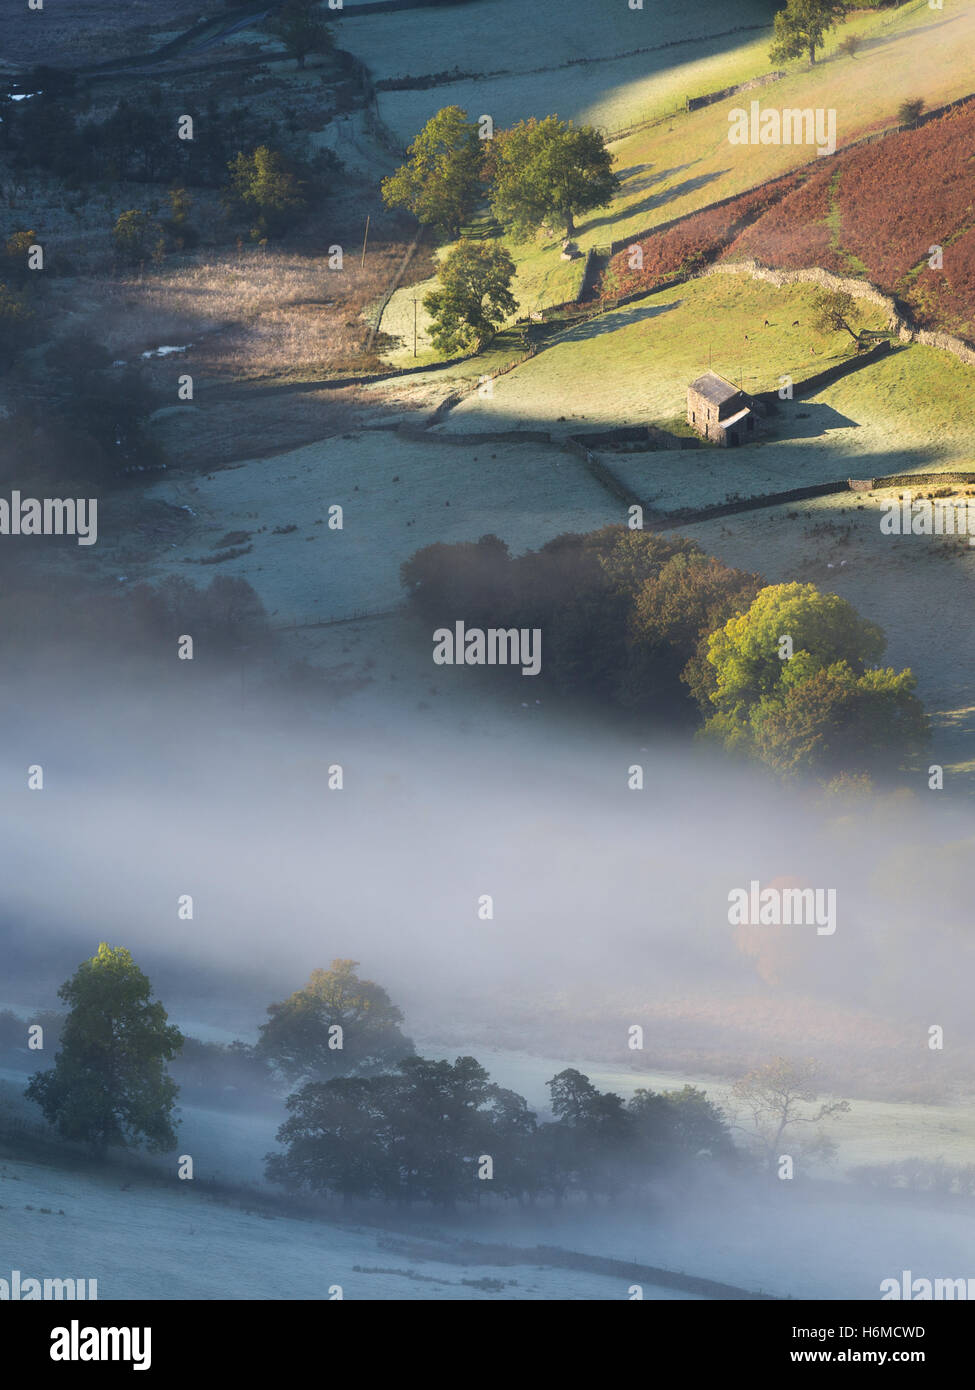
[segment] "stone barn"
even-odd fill
[[[766,413],[761,404],[731,382],[711,370],[690,384],[687,391],[687,423],[710,442],[723,446],[737,446],[754,438],[756,431],[756,417]]]

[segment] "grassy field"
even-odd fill
[[[687,54],[680,45],[656,53],[546,72],[512,71],[487,80],[468,79],[422,91],[380,92],[381,116],[404,143],[444,104],[461,104],[474,116],[488,111],[500,125],[551,112],[601,125],[611,137],[621,126],[670,112],[685,99],[769,72],[768,33],[754,37],[745,32],[720,41],[711,55],[696,41]],[[816,66],[793,65],[786,77],[759,92],[763,105],[835,110],[839,145],[893,124],[900,100],[922,96],[930,108],[969,93],[972,85],[968,54],[975,39],[975,6],[933,12],[920,0],[896,11],[855,14],[830,36]],[[728,140],[728,112],[749,99],[743,95],[691,112],[684,112],[619,140],[613,147],[623,187],[614,204],[580,219],[577,240],[582,250],[640,233],[817,159],[814,148],[782,145],[732,146]],[[559,241],[541,234],[535,244],[512,247],[519,265],[514,292],[525,310],[565,300],[569,277],[558,257]],[[346,27],[344,41],[382,77],[388,67],[400,73],[450,67],[450,33],[438,34],[436,50],[444,62],[428,58],[425,69],[411,67],[408,46],[395,58],[389,34],[369,40],[364,21]],[[838,44],[852,33],[862,44],[854,57],[839,54]],[[511,37],[525,35],[521,21]],[[748,22],[736,11],[738,24]],[[599,42],[609,45],[609,32]]]
[[[705,37],[656,51],[599,58],[566,68],[543,68],[547,56],[541,52],[535,59],[528,50],[515,56],[516,70],[489,77],[460,79],[427,90],[379,91],[378,108],[385,123],[404,146],[435,111],[446,105],[460,105],[472,115],[491,114],[497,125],[506,126],[529,116],[542,117],[556,110],[559,116],[598,125],[611,140],[636,123],[668,116],[682,107],[687,97],[729,87],[771,70],[767,28],[755,39],[746,33],[719,39]]]
[[[154,579],[173,572],[207,583],[217,569],[193,563],[212,553],[220,537],[230,529],[248,530],[252,551],[220,565],[219,572],[249,579],[276,621],[340,617],[361,609],[391,608],[403,599],[398,566],[418,548],[436,541],[474,540],[492,530],[519,552],[567,530],[583,530],[620,519],[620,508],[574,459],[558,449],[522,444],[472,446],[468,441],[434,446],[378,431],[326,441],[271,458],[247,462],[195,482],[163,483],[152,489],[149,496],[193,508],[194,528],[183,545],[123,570],[133,579],[143,570]],[[344,530],[332,531],[323,523],[332,500],[345,506]]]
[[[737,0],[732,8],[715,0],[701,0],[689,10],[676,8],[663,0],[645,0],[643,10],[632,10],[625,3],[599,6],[598,18],[588,0],[540,0],[528,7],[515,0],[480,0],[476,3],[339,20],[338,43],[366,63],[376,80],[461,71],[475,74],[521,72],[527,69],[555,69],[584,55],[597,60],[652,49],[643,56],[644,71],[669,67],[718,34],[728,35],[721,42],[726,50],[741,41],[727,31],[755,25],[770,26],[775,6],[766,0]],[[579,69],[572,66],[562,78],[570,89]],[[613,73],[603,77],[603,89],[613,85]],[[437,88],[426,96],[436,101]]]
[[[966,56],[975,37],[975,7],[933,12],[919,0],[890,15],[870,14],[852,19],[828,40],[825,55],[814,67],[795,65],[785,78],[757,94],[763,106],[835,109],[838,146],[894,123],[899,101],[919,96],[930,108],[970,93],[972,86],[971,66]],[[616,145],[617,165],[624,178],[624,189],[612,210],[596,213],[580,226],[580,245],[595,244],[630,235],[764,181],[818,157],[812,147],[779,144],[732,146],[728,140],[728,111],[749,101],[748,94],[676,118],[673,122],[637,133]],[[840,39],[851,32],[860,33],[862,46],[853,58],[835,52]]]
[[[808,327],[812,314],[813,286],[803,285],[780,288],[735,275],[714,275],[680,285],[569,328],[552,346],[495,383],[492,399],[472,398],[453,411],[442,428],[451,432],[585,422],[591,426],[662,422],[684,414],[687,384],[709,367],[709,349],[714,370],[755,390],[776,388],[783,373],[799,379],[847,358],[850,339],[843,334],[824,337]],[[883,327],[883,312],[867,306],[863,326]]]

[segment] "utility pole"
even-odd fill
[[[367,214],[361,260],[360,265],[360,269],[364,268],[364,264],[370,219],[370,214]]]
[[[414,313],[413,338],[413,355],[415,359],[417,355],[417,299],[414,295],[413,299]]]

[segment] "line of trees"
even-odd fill
[[[554,1121],[540,1124],[523,1097],[490,1081],[487,1071],[472,1056],[437,1062],[414,1056],[402,1060],[394,1071],[370,1077],[345,1077],[305,1085],[287,1100],[290,1116],[277,1134],[286,1151],[267,1156],[267,1177],[286,1187],[351,1198],[450,1205],[490,1195],[526,1202],[545,1196],[559,1203],[574,1193],[612,1198],[638,1192],[664,1170],[711,1162],[735,1166],[736,1152],[723,1116],[702,1091],[690,1087],[660,1094],[641,1089],[627,1104],[615,1093],[601,1091],[579,1070],[568,1068],[548,1081]]]
[[[452,240],[486,202],[495,220],[518,239],[527,239],[549,223],[564,226],[566,238],[574,233],[576,216],[610,203],[620,185],[601,134],[593,126],[576,126],[553,115],[540,120],[533,118],[496,133],[488,116],[475,123],[458,105],[438,110],[408,147],[406,162],[382,182],[382,194],[387,206],[406,208],[423,224]],[[434,321],[433,342],[442,353],[478,350],[519,307],[510,289],[516,266],[508,250],[499,243],[470,237],[461,240],[441,261],[439,287],[422,301]]]
[[[887,776],[926,747],[930,730],[911,671],[878,667],[886,643],[881,629],[861,618],[847,601],[803,583],[765,585],[761,576],[729,567],[687,538],[610,526],[588,534],[562,534],[535,551],[513,558],[500,538],[489,534],[476,542],[425,546],[402,565],[401,578],[415,610],[434,627],[450,627],[461,614],[470,626],[540,628],[544,639],[540,680],[557,695],[594,699],[626,713],[702,729],[702,736],[733,752],[759,758],[781,775],[811,774],[827,783],[837,777]]]
[[[382,195],[388,206],[408,208],[422,224],[435,228],[446,237],[455,237],[486,198],[494,218],[518,237],[529,237],[549,222],[564,227],[567,237],[575,232],[575,217],[610,203],[620,185],[602,136],[596,128],[561,120],[555,115],[521,121],[511,128],[494,133],[489,117],[475,123],[458,105],[442,108],[429,120],[408,148],[406,162],[382,183]]]
[[[195,115],[192,139],[177,139],[177,125],[184,112],[168,105],[160,89],[151,86],[138,104],[122,98],[104,119],[84,119],[73,110],[74,98],[53,90],[19,103],[0,98],[0,149],[13,171],[20,174],[39,168],[63,180],[70,193],[95,183],[170,184],[166,208],[156,200],[122,213],[115,227],[115,245],[123,259],[149,261],[165,250],[196,244],[196,234],[186,217],[191,203],[187,188],[218,190],[230,219],[249,219],[254,240],[278,236],[292,227],[314,199],[326,196],[340,164],[333,152],[324,148],[305,158],[278,124],[261,120],[241,105],[223,111],[214,99]]]
[[[330,970],[315,970],[304,988],[270,1007],[256,1046],[200,1044],[175,1028],[128,950],[103,944],[58,991],[69,1010],[63,1021],[46,1015],[42,1026],[58,1048],[52,1069],[34,1074],[25,1092],[64,1139],[88,1144],[95,1152],[143,1145],[155,1153],[175,1149],[177,1084],[166,1068],[187,1053],[185,1074],[218,1083],[230,1068],[242,1087],[263,1081],[295,1086],[286,1103],[289,1115],[276,1134],[283,1151],[267,1155],[266,1176],[286,1188],[355,1199],[443,1205],[493,1196],[529,1204],[542,1197],[558,1204],[574,1194],[611,1199],[637,1195],[662,1174],[687,1175],[713,1165],[732,1172],[753,1163],[773,1174],[783,1157],[830,1157],[834,1146],[817,1128],[822,1120],[848,1110],[847,1101],[828,1101],[809,1111],[820,1090],[815,1065],[779,1058],[740,1079],[733,1091],[749,1122],[743,1128],[694,1087],[658,1092],[640,1087],[627,1102],[614,1092],[602,1092],[579,1069],[567,1068],[548,1080],[552,1121],[541,1122],[521,1095],[494,1082],[473,1056],[452,1061],[421,1058],[401,1029],[402,1013],[379,984],[358,977],[353,960],[335,959]],[[25,1026],[10,1013],[0,1014],[0,1050],[14,1047]],[[741,1150],[733,1143],[732,1128],[742,1128],[747,1139]]]

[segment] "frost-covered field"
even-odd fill
[[[642,11],[604,0],[537,0],[526,6],[519,0],[477,0],[464,5],[428,7],[347,19],[339,22],[338,44],[364,61],[376,79],[422,75],[454,70],[471,71],[474,62],[480,72],[501,72],[532,67],[553,67],[581,57],[603,58],[644,48],[662,50],[660,57],[648,53],[644,59],[648,69],[668,67],[681,60],[681,49],[666,49],[667,44],[687,45],[688,57],[715,35],[750,25],[769,25],[769,7],[760,0],[747,0],[735,6],[733,15],[717,0],[699,0],[691,9],[675,7],[666,0],[645,0]]]
[[[382,1247],[377,1229],[244,1212],[213,1203],[174,1178],[171,1189],[134,1184],[124,1191],[119,1179],[97,1178],[8,1160],[0,1162],[0,1201],[3,1207],[0,1235],[0,1278],[17,1268],[24,1277],[97,1279],[99,1299],[267,1299],[328,1300],[336,1284],[348,1300],[582,1300],[627,1298],[627,1281],[567,1269],[526,1266],[480,1266],[421,1260]],[[686,1295],[647,1287],[646,1298],[672,1299]],[[475,1287],[478,1280],[496,1281],[504,1287]]]
[[[596,12],[588,0],[546,0],[526,6],[515,0],[479,0],[473,4],[353,18],[340,26],[339,44],[365,62],[376,80],[454,73],[470,75],[423,90],[379,91],[378,107],[381,117],[404,146],[439,108],[456,103],[477,117],[488,112],[499,126],[551,113],[599,124],[610,134],[634,122],[680,106],[687,95],[725,87],[767,68],[769,9],[758,0],[748,0],[729,15],[727,7],[705,0],[690,11],[677,9],[661,0],[645,0],[643,11],[604,2]]]
[[[783,1182],[776,1189],[749,1194],[737,1188],[714,1192],[714,1202],[696,1199],[686,1204],[659,1202],[646,1212],[601,1212],[598,1220],[579,1216],[571,1223],[571,1248],[585,1252],[683,1270],[750,1289],[798,1299],[880,1299],[880,1282],[909,1268],[917,1277],[975,1277],[975,1213],[950,1208],[882,1200],[860,1202],[846,1193],[812,1196]],[[543,1236],[513,1219],[495,1226],[495,1238],[516,1244],[553,1243],[570,1244],[568,1229],[560,1241],[552,1228]]]
[[[516,70],[491,77],[457,80],[427,90],[381,91],[377,94],[378,111],[385,124],[405,147],[434,113],[446,105],[459,105],[475,118],[487,112],[500,129],[532,116],[540,118],[556,112],[561,118],[598,125],[610,139],[626,127],[679,107],[687,95],[731,85],[748,68],[762,69],[767,42],[749,45],[729,57],[726,40],[690,42],[687,48],[664,49],[661,53],[623,54],[584,65],[531,70],[544,62],[521,53]],[[680,54],[694,55],[692,60],[681,62]]]
[[[198,480],[194,485],[161,483],[149,494],[194,509],[194,529],[182,547],[150,566],[153,578],[172,572],[206,583],[217,571],[185,562],[205,557],[229,529],[253,530],[251,553],[221,563],[219,573],[242,576],[252,583],[275,621],[346,616],[357,610],[389,609],[403,600],[399,565],[424,544],[473,540],[492,531],[519,552],[568,530],[586,530],[621,518],[619,505],[593,480],[578,460],[553,447],[529,444],[424,443],[377,430],[346,438],[334,438],[271,458],[251,461]],[[328,506],[335,501],[345,506],[342,531],[327,527]],[[296,528],[275,536],[274,529]]]
[[[170,1187],[134,1183],[124,1188],[118,1177],[95,1177],[7,1160],[0,1162],[0,1201],[3,1207],[0,1271],[19,1269],[24,1276],[97,1279],[100,1299],[327,1299],[336,1284],[346,1299],[401,1300],[610,1300],[627,1298],[630,1280],[557,1267],[456,1263],[385,1246],[381,1228],[243,1211],[217,1204],[174,1178]],[[927,1277],[971,1277],[975,1219],[971,1210],[886,1200],[858,1201],[841,1189],[826,1194],[784,1184],[772,1191],[717,1187],[713,1195],[684,1200],[663,1195],[645,1210],[496,1212],[418,1223],[411,1233],[427,1242],[447,1237],[518,1246],[547,1245],[694,1274],[783,1297],[878,1299],[880,1282],[907,1269]],[[645,1285],[645,1299],[687,1298],[686,1293]]]

